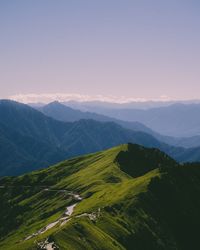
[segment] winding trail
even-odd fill
[[[74,200],[76,202],[71,205],[66,207],[66,209],[62,216],[57,220],[49,224],[37,231],[37,232],[30,235],[25,238],[24,241],[26,241],[32,238],[42,234],[54,227],[58,225],[60,226],[60,227],[64,225],[72,219],[71,217],[77,204],[81,202],[84,199],[78,194],[64,189],[58,190],[60,189],[53,189],[45,187],[46,188],[42,187],[44,188],[43,191],[48,192],[63,192],[70,196],[74,198]],[[60,249],[58,248],[60,247],[56,246],[55,242],[50,242],[48,237],[43,241],[39,242],[38,243],[36,239],[35,242],[41,250],[42,249],[49,250],[53,250]],[[83,213],[76,216],[74,217],[76,218],[87,217],[92,221],[94,221],[101,216],[101,210],[102,209],[98,208],[97,212],[87,213]]]
[[[25,238],[24,241],[26,241],[32,238],[42,234],[59,224],[62,226],[68,222],[68,221],[72,219],[70,218],[73,213],[76,206],[83,198],[78,194],[73,193],[66,190],[54,190],[47,188],[43,189],[43,191],[60,192],[65,192],[69,195],[73,197],[76,201],[77,202],[71,205],[66,207],[66,210],[62,216],[57,220],[49,224],[37,231],[37,232],[30,235]]]

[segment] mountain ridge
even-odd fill
[[[135,121],[129,121],[121,120],[117,119],[97,113],[80,110],[68,106],[57,101],[53,102],[38,108],[37,109],[42,112],[46,115],[57,120],[58,120],[66,122],[72,122],[77,121],[83,119],[90,119],[105,122],[109,122],[111,121],[116,123],[127,129],[130,129],[134,131],[139,131],[147,133],[151,135],[157,139],[167,144],[177,147],[191,148],[200,146],[200,136],[184,137],[176,137],[168,136],[160,134],[157,132],[144,125],[143,123]],[[182,107],[182,104],[178,105],[173,105],[173,107],[175,106]],[[146,110],[145,112],[151,112],[147,110]],[[131,110],[128,111],[131,112]],[[123,113],[123,108],[122,111]]]
[[[194,198],[199,196],[200,172],[199,165],[185,165],[181,166],[163,153],[156,149],[152,157],[152,150],[138,145],[125,144],[107,150],[65,161],[54,166],[17,177],[7,177],[0,180],[0,192],[2,199],[2,204],[0,208],[0,247],[6,250],[19,249],[29,250],[40,249],[42,244],[46,247],[51,245],[58,249],[64,249],[81,250],[86,249],[109,250],[124,249],[131,250],[133,246],[138,250],[147,250],[151,249],[160,250],[186,250],[193,243],[194,248],[199,245],[198,228],[200,220],[199,212],[200,202]],[[117,165],[116,160],[122,152],[128,153],[127,159],[132,169],[137,172],[140,167],[144,170],[137,177],[129,175],[129,170],[125,169],[126,165],[124,161]],[[152,169],[143,161],[145,155],[148,162],[154,162],[155,157],[157,162]],[[138,158],[140,162],[130,160]],[[5,223],[9,219],[10,223]]]
[[[0,101],[0,114],[2,118],[0,122],[0,139],[2,148],[0,158],[0,175],[7,175],[20,174],[36,168],[43,168],[65,159],[106,149],[121,144],[130,142],[140,144],[149,147],[157,147],[179,161],[196,161],[200,160],[199,156],[200,148],[188,149],[173,147],[161,142],[152,136],[146,133],[125,129],[113,122],[100,122],[92,120],[82,120],[71,123],[61,122],[48,117],[24,104],[19,104],[15,102],[7,101]]]
[[[161,134],[169,136],[180,137],[189,137],[193,136],[200,135],[199,125],[200,125],[199,115],[200,111],[200,106],[199,102],[194,104],[173,104],[166,107],[161,107],[151,108],[146,110],[138,109],[111,109],[107,108],[102,110],[95,109],[97,113],[109,116],[117,119],[129,121],[137,121],[142,123],[151,129]]]

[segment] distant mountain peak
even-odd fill
[[[58,101],[56,101],[58,100],[51,102],[44,106],[48,106],[57,105],[63,106],[63,104],[62,104]]]

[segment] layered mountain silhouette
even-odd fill
[[[65,159],[106,149],[110,147],[129,142],[140,144],[145,146],[158,148],[162,150],[179,161],[198,161],[200,158],[200,148],[188,149],[173,147],[161,142],[152,136],[146,133],[123,128],[119,125],[113,122],[102,122],[91,120],[80,120],[76,122],[64,122],[58,121],[46,116],[40,112],[26,105],[11,101],[3,100],[0,103],[0,137],[1,141],[0,160],[0,175],[15,175],[48,166]]]
[[[118,119],[132,122],[135,121],[140,122],[155,131],[161,134],[176,137],[189,137],[193,136],[200,135],[200,103],[194,104],[187,104],[175,103],[177,104],[170,105],[166,107],[160,107],[145,109],[123,108],[100,108],[93,106],[92,110],[94,112]]]
[[[127,129],[130,129],[134,131],[139,131],[147,133],[159,140],[170,145],[178,147],[183,147],[187,148],[196,147],[200,146],[200,136],[182,137],[178,137],[166,136],[159,133],[151,129],[140,122],[135,121],[135,122],[126,121],[117,119],[99,114],[98,113],[90,112],[83,111],[69,107],[57,101],[36,108],[42,112],[46,115],[60,121],[71,122],[78,121],[82,119],[91,119],[99,121],[107,122],[110,121],[114,122]],[[156,120],[160,124],[164,122],[158,120]],[[141,110],[137,112],[143,112],[145,113],[147,111],[141,111]],[[174,121],[172,120],[171,122],[171,118],[169,118],[170,123]],[[81,108],[80,104],[80,102],[78,107]],[[120,110],[117,112],[121,112],[121,108]],[[84,104],[82,103],[82,104],[84,108]],[[122,109],[122,113],[124,112]],[[187,133],[187,131],[184,132]],[[186,107],[188,106],[183,106]],[[173,113],[173,108],[172,111]],[[152,118],[154,117],[153,115]]]
[[[69,107],[57,101],[50,103],[41,107],[37,107],[37,110],[41,111],[45,115],[60,121],[69,122],[73,122],[78,121],[82,119],[88,120],[89,119],[102,122],[114,122],[125,128],[130,129],[135,131],[139,131],[147,133],[152,134],[155,132],[153,131],[141,123],[137,122],[131,122],[120,120],[110,117],[99,114],[92,112],[84,112],[80,110]]]
[[[37,171],[17,177],[7,177],[0,179],[0,194],[1,198],[0,215],[0,248],[5,250],[20,249],[26,250],[39,249],[57,249],[84,250],[88,249],[107,250],[126,249],[147,250],[151,249],[158,250],[186,250],[199,248],[200,201],[198,198],[200,194],[200,166],[196,164],[179,165],[176,161],[157,149],[150,149],[137,145],[125,144],[108,150],[69,160],[43,170]]]

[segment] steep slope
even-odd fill
[[[70,157],[105,149],[122,143],[126,143],[130,141],[135,142],[149,146],[155,146],[160,144],[155,139],[143,134],[139,135],[123,129],[119,126],[113,123],[101,123],[90,120],[83,120],[73,123],[67,123],[54,120],[33,109],[26,105],[8,100],[0,100],[0,115],[1,119],[0,124],[0,148],[0,175],[15,175],[33,170],[37,168],[45,167]]]
[[[25,172],[29,172],[34,169],[43,167],[60,161],[68,156],[66,152],[60,148],[50,144],[45,141],[43,141],[32,136],[28,136],[20,133],[1,124],[0,125],[0,176],[9,175],[16,175]]]
[[[18,132],[25,135],[29,135],[47,141],[48,143],[57,144],[65,131],[66,131],[67,124],[65,123],[59,122],[46,116],[32,108],[27,105],[20,103],[8,100],[0,100],[0,111],[1,123],[5,126]]]
[[[137,145],[128,144],[90,155],[66,161],[53,167],[28,174],[19,177],[5,178],[0,181],[2,202],[0,209],[0,249],[70,249],[74,250],[83,249],[134,249],[138,250],[155,249],[174,249],[183,250],[190,249],[192,241],[192,249],[198,249],[199,243],[199,236],[198,229],[200,221],[199,211],[200,207],[200,202],[197,198],[200,193],[200,165],[190,165],[180,166],[172,159],[158,150],[145,148]]]
[[[36,168],[40,168],[55,163],[68,157],[68,153],[60,148],[60,141],[63,135],[71,126],[71,124],[62,123],[45,116],[39,112],[26,105],[8,100],[0,100],[0,138],[1,142],[0,147],[1,147],[0,154],[0,175],[19,174]]]
[[[104,123],[92,120],[82,120],[73,123],[73,127],[69,132],[65,134],[63,139],[62,144],[70,153],[71,155],[80,154],[90,153],[105,149],[121,144],[129,142],[136,143],[144,145],[148,147],[161,147],[163,144],[150,135],[142,132],[136,132],[122,128],[122,127],[112,122]]]
[[[37,168],[45,167],[70,157],[105,149],[122,143],[126,143],[130,141],[143,144],[143,142],[151,146],[155,146],[160,144],[153,138],[149,138],[148,135],[138,135],[130,132],[113,123],[101,123],[90,120],[83,120],[73,123],[66,123],[57,121],[45,116],[41,113],[33,109],[26,105],[6,100],[2,100],[0,103],[0,114],[1,118],[0,125],[0,175],[15,175],[33,170]]]
[[[76,122],[70,123],[58,121],[46,116],[32,108],[26,105],[6,100],[0,101],[0,114],[1,118],[0,125],[0,140],[1,144],[0,157],[0,176],[9,175],[17,175],[54,164],[65,159],[80,155],[96,152],[100,150],[104,150],[113,146],[130,142],[135,143],[149,147],[155,147],[160,149],[179,161],[195,161],[200,160],[200,148],[188,149],[173,147],[161,142],[154,137],[146,133],[126,129],[113,122],[102,122],[91,120],[81,120]]]

